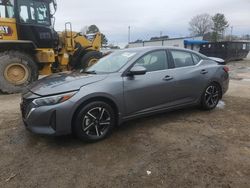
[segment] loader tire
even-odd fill
[[[89,51],[91,52],[87,52],[81,59],[81,69],[87,69],[85,68],[89,67],[94,64],[103,56],[101,52],[95,51]]]
[[[2,92],[11,94],[12,93],[17,93],[22,92],[23,89],[28,85],[34,81],[38,79],[38,69],[37,65],[33,59],[32,57],[25,53],[17,51],[5,51],[7,52],[0,53],[0,90],[2,90]]]

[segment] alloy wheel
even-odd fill
[[[211,108],[217,105],[217,104],[219,100],[219,90],[217,86],[213,85],[209,86],[206,90],[205,95],[205,99],[206,105],[210,107]]]
[[[89,136],[99,137],[106,133],[108,130],[111,124],[111,116],[107,109],[103,107],[96,107],[89,110],[88,111],[84,116],[82,123],[82,130]]]

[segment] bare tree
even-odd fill
[[[192,35],[196,35],[203,36],[210,31],[211,31],[211,29],[213,25],[212,19],[210,15],[205,13],[206,14],[201,14],[197,15],[191,19],[191,21],[189,23],[189,31],[190,31]]]

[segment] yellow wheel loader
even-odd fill
[[[34,81],[37,80],[39,75],[47,75],[56,72],[85,68],[93,64],[102,57],[102,53],[100,52],[101,42],[101,33],[96,33],[88,36],[72,31],[72,27],[70,22],[65,24],[65,31],[61,32],[56,32],[53,27],[54,14],[56,10],[57,6],[56,0],[0,0],[0,90],[7,93],[16,93],[22,91],[23,88]]]

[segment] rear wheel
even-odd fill
[[[86,68],[91,66],[97,62],[101,57],[102,59],[102,53],[97,51],[92,51],[88,52],[82,57],[81,62],[81,67],[82,69],[86,69]]]
[[[89,142],[95,142],[101,140],[105,138],[111,133],[113,128],[115,124],[115,116],[114,111],[110,105],[106,103],[101,101],[96,101],[98,102],[92,102],[86,105],[81,109],[79,111],[76,116],[76,120],[74,124],[73,125],[73,131],[76,136],[80,139]]]
[[[21,92],[23,88],[32,82],[38,79],[38,69],[36,64],[32,58],[28,55],[24,53],[16,51],[9,51],[0,54],[0,88],[3,92],[10,93],[16,93]]]
[[[216,83],[212,83],[208,85],[203,94],[201,101],[201,107],[206,110],[210,110],[214,109],[217,105],[220,99],[221,94],[221,90],[219,86],[220,85],[214,84]]]

